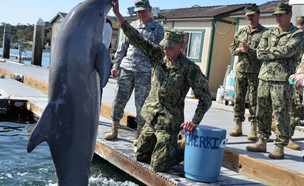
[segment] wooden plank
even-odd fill
[[[223,163],[222,165],[227,168],[235,171],[239,173],[257,180],[270,185],[291,185],[298,186],[303,185],[304,181],[304,175],[297,172],[286,169],[259,159],[248,156],[249,155],[239,153],[226,148],[224,151]]]
[[[41,116],[43,112],[45,110],[41,108],[34,103],[30,101],[27,101],[27,109],[38,116],[41,117]]]
[[[23,83],[39,90],[47,94],[48,92],[48,82],[47,82],[37,79],[24,75],[23,78]]]
[[[111,115],[112,110],[112,106],[110,104],[103,102],[102,102],[101,106],[100,115],[108,119],[112,120]],[[120,120],[120,124],[127,125],[127,117],[130,116],[135,117],[137,116],[129,112],[125,111],[124,112],[123,118]]]
[[[0,68],[0,74],[2,74],[6,76],[13,77],[15,74],[16,73],[2,68]]]
[[[139,164],[135,163],[135,162],[130,160],[122,155],[114,151],[100,143],[96,143],[95,152],[97,154],[101,157],[108,161],[112,164],[119,168],[130,175],[147,185],[155,186],[154,185],[160,186],[171,185],[176,185],[168,181],[160,176],[150,171]]]

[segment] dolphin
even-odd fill
[[[95,148],[99,117],[102,89],[106,85],[110,73],[111,63],[111,59],[107,49],[102,42],[102,31],[106,18],[107,14],[111,8],[110,2],[113,0],[86,0],[78,5],[69,12],[61,24],[56,35],[52,53],[49,76],[48,103],[30,137],[27,148],[28,153],[45,140],[48,144],[56,171],[58,185],[71,186],[84,185],[88,185],[90,163],[93,157]]]

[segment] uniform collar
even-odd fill
[[[250,32],[260,31],[262,27],[261,24],[258,24],[256,27],[251,30],[249,25],[247,28],[249,31]]]
[[[151,24],[152,20],[152,17],[149,22],[144,24],[145,23],[142,23],[139,19],[138,22],[139,28],[143,28],[147,27]]]
[[[182,66],[182,62],[185,56],[182,54],[182,51],[179,56],[175,59],[176,60],[172,62],[166,57],[165,56],[165,60],[167,68],[172,69],[178,69]]]
[[[292,32],[294,29],[294,28],[298,29],[294,26],[293,26],[292,22],[289,27],[281,33],[280,34],[279,29],[277,26],[274,30],[274,33],[279,36],[280,35],[284,35]]]

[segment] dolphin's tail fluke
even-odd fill
[[[27,147],[27,152],[29,153],[37,146],[44,141],[47,141],[48,132],[51,127],[52,119],[52,115],[51,106],[50,102],[45,109],[41,117],[33,131],[30,137]]]

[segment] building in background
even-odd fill
[[[175,28],[183,30],[187,33],[187,38],[183,52],[186,56],[198,65],[209,80],[209,86],[212,96],[215,97],[217,89],[223,82],[227,67],[231,62],[231,55],[229,51],[229,46],[233,40],[233,38],[235,31],[235,25],[234,18],[229,17],[231,14],[237,11],[243,10],[248,4],[240,4],[238,5],[233,5],[211,6],[206,7],[194,6],[190,8],[170,9],[160,10],[160,14],[154,15],[155,20],[163,24],[164,28]],[[137,19],[136,16],[132,16],[124,18],[128,21],[132,21]],[[121,38],[122,31],[118,37]]]

